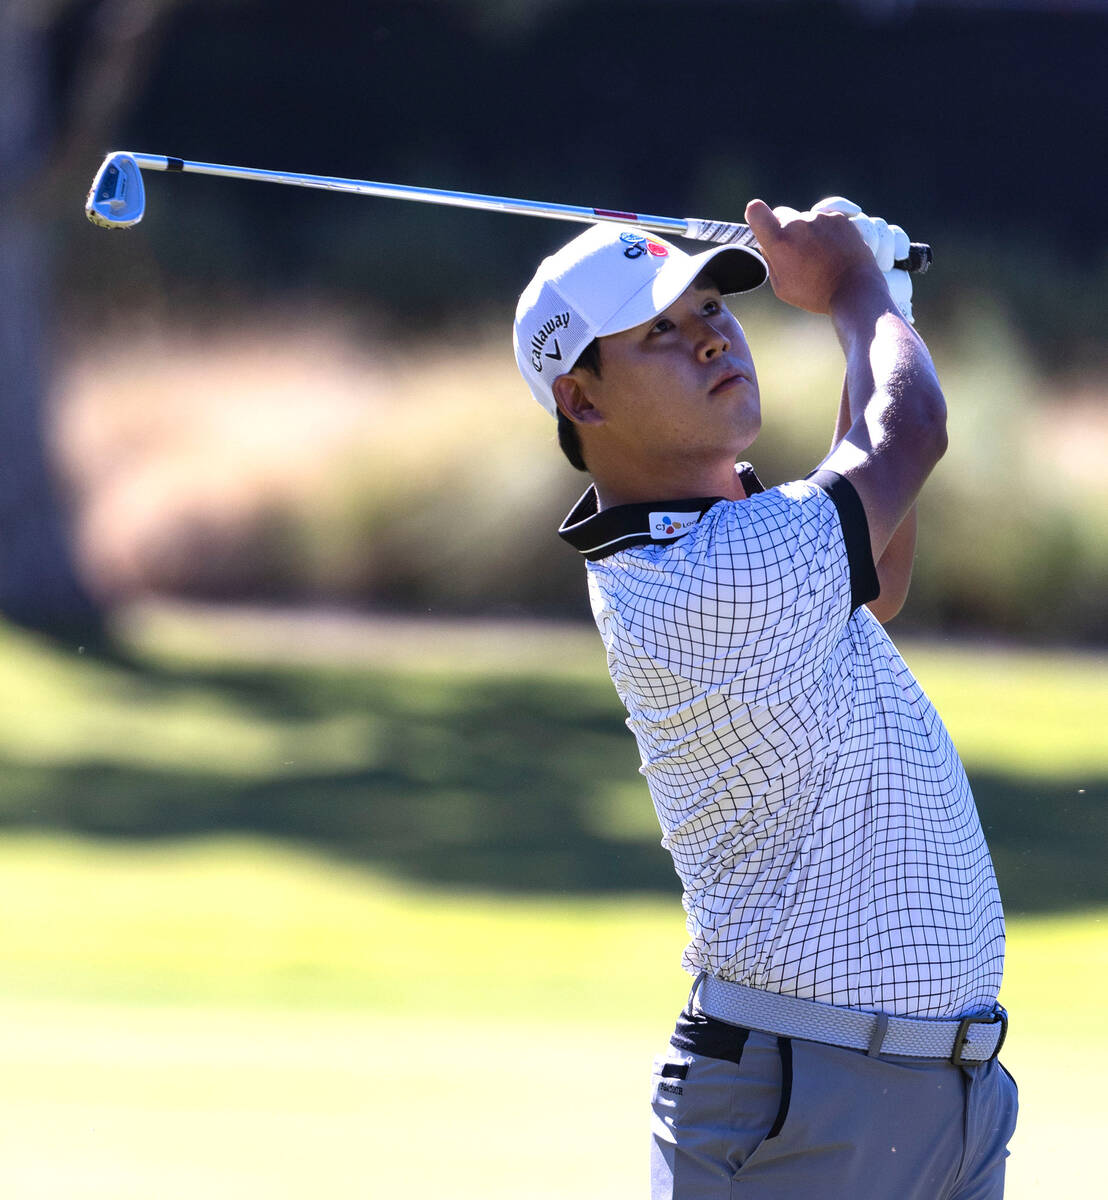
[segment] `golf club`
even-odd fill
[[[137,225],[145,213],[145,195],[141,170],[202,174],[443,205],[479,209],[587,223],[606,221],[638,226],[646,230],[704,241],[758,248],[754,234],[748,225],[691,218],[674,218],[413,186],[186,161],[179,158],[116,150],[106,156],[93,181],[84,209],[91,223],[111,230]],[[912,242],[907,259],[896,261],[896,267],[917,273],[925,273],[933,261],[930,245]]]

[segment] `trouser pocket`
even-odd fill
[[[652,1094],[652,1200],[702,1200],[730,1196],[730,1186],[746,1161],[762,1143],[778,1132],[787,1114],[788,1087],[783,1085],[782,1052],[775,1037],[751,1032],[735,1062],[674,1048],[654,1062]]]

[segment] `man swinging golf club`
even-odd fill
[[[592,608],[684,895],[690,939],[684,963],[697,982],[654,1074],[652,1182],[654,1200],[813,1197],[835,1200],[994,1200],[1003,1193],[1004,1161],[1016,1114],[1016,1087],[996,1059],[1008,1020],[998,1004],[1005,930],[994,874],[964,770],[939,717],[881,627],[906,595],[914,549],[916,497],[946,446],[945,403],[928,351],[911,326],[911,284],[893,265],[908,242],[903,232],[834,199],[805,214],[752,201],[745,213],[763,252],[726,246],[691,255],[640,229],[596,224],[544,261],[519,301],[515,325],[516,360],[536,400],[557,419],[562,449],[595,480],[559,531],[585,557]],[[742,456],[761,428],[760,397],[751,349],[721,296],[757,287],[767,276],[779,299],[831,318],[847,368],[831,451],[807,479],[764,490]]]

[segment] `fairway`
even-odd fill
[[[684,932],[678,896],[593,635],[564,627],[397,624],[291,626],[287,621],[151,614],[129,632],[135,657],[124,663],[65,655],[31,639],[6,633],[4,744],[8,829],[0,842],[0,1063],[0,1194],[28,1200],[357,1197],[643,1197],[646,1187],[648,1071],[689,985],[678,965]],[[1105,679],[1103,659],[909,645],[907,656],[962,744],[1013,904],[1003,999],[1013,1014],[1005,1061],[1021,1084],[1022,1113],[1010,1167],[1009,1198],[1090,1195],[1100,1177],[1096,1138],[1108,1115],[1098,1082],[1108,1064],[1108,1037],[1095,1023],[1108,982],[1103,821]],[[509,823],[513,841],[494,839],[488,821]]]
[[[675,965],[682,938],[678,906],[653,899],[561,902],[403,891],[385,881],[263,843],[213,842],[164,852],[10,837],[0,847],[0,875],[6,913],[0,1033],[1,1194],[33,1200],[183,1200],[187,1198],[439,1196],[478,1200],[593,1194],[628,1200],[645,1194],[647,1075],[688,982]],[[1100,1173],[1095,1137],[1108,1114],[1098,1081],[1108,1065],[1108,1037],[1088,1027],[1108,981],[1104,928],[1108,913],[1013,922],[1005,999],[1014,1014],[1005,1060],[1021,1084],[1022,1114],[1011,1163],[1009,1197],[1085,1196]]]
[[[374,1017],[237,1011],[4,1006],[0,1045],[6,1076],[0,1099],[3,1133],[2,1194],[29,1200],[188,1200],[200,1194],[214,1200],[400,1197],[505,1200],[524,1196],[555,1200],[579,1194],[633,1200],[646,1196],[646,1129],[649,1064],[658,1033],[615,1023],[589,1021],[587,1060],[583,1028],[421,1019],[407,1037],[396,1037],[397,1022]],[[1105,1114],[1100,1096],[1080,1081],[1108,1068],[1108,1052],[1045,1040],[1005,1055],[1021,1084],[1022,1115],[1009,1166],[1008,1200],[1096,1195],[1101,1173],[1097,1145]]]

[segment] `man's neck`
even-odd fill
[[[600,510],[628,504],[719,496],[731,500],[743,500],[748,497],[734,464],[725,464],[700,471],[686,471],[670,476],[664,471],[652,476],[649,481],[627,479],[623,480],[593,476]]]

